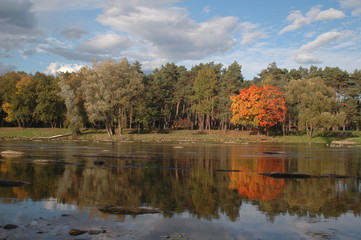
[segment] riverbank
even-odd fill
[[[361,145],[361,132],[334,132],[332,133],[319,135],[312,138],[305,136],[269,136],[260,134],[250,131],[243,131],[231,130],[226,132],[218,130],[198,131],[200,130],[182,130],[160,131],[152,131],[138,134],[137,131],[126,130],[123,135],[108,136],[105,130],[101,130],[89,129],[83,130],[81,135],[70,135],[69,129],[59,128],[0,128],[0,139],[38,140],[39,139],[66,139],[81,140],[104,141],[131,141],[154,142],[208,142],[231,143],[265,142],[303,143],[319,143],[330,144],[333,142],[344,143],[342,142],[353,143],[353,145]]]

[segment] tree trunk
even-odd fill
[[[107,132],[110,137],[114,135],[114,129],[113,124],[112,122],[108,122],[108,120],[105,124]]]
[[[288,116],[288,130],[291,131],[291,115],[289,111]]]
[[[176,104],[176,108],[175,119],[178,119],[179,108],[180,106],[180,102],[177,102]]]
[[[199,130],[204,130],[204,115],[203,114],[199,114],[198,117],[198,124]]]
[[[132,129],[133,119],[133,107],[131,107],[129,115],[129,129]]]
[[[119,131],[118,129],[119,133],[118,132],[119,136],[122,136],[123,132],[121,131],[123,130],[121,121],[120,119],[118,123],[118,127]]]

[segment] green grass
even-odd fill
[[[23,139],[29,138],[44,137],[48,137],[56,135],[69,133],[69,129],[51,128],[0,128],[0,138],[25,138]]]
[[[346,134],[343,132],[333,132],[319,133],[314,137],[310,138],[304,135],[300,136],[291,135],[285,136],[276,136],[252,135],[250,131],[227,131],[227,132],[215,130],[206,131],[190,130],[158,131],[155,130],[140,134],[133,130],[126,130],[123,135],[108,136],[105,130],[86,129],[82,131],[82,134],[78,136],[71,136],[70,138],[74,138],[86,140],[92,140],[131,141],[160,142],[232,142],[236,143],[251,142],[272,142],[295,143],[320,143],[329,144],[334,140],[345,140],[361,144],[361,132],[354,131]],[[69,133],[69,129],[49,128],[0,128],[0,139],[28,139],[42,137],[47,137]]]

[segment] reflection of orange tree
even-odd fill
[[[283,160],[262,158],[251,162],[248,162],[232,161],[232,169],[240,169],[245,172],[230,172],[230,179],[231,181],[229,187],[233,189],[237,189],[240,194],[249,198],[249,199],[272,200],[277,198],[282,192],[285,186],[285,179],[275,179],[260,175],[257,173],[272,172],[285,172],[285,165]]]

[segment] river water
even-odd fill
[[[11,150],[23,152],[27,155],[12,157],[2,156],[0,163],[0,179],[31,182],[21,187],[0,187],[0,226],[15,224],[19,228],[8,230],[0,227],[0,239],[208,239],[361,239],[361,149],[351,148],[331,148],[322,144],[283,144],[259,143],[237,144],[157,143],[59,141],[0,141],[0,151]],[[161,213],[137,215],[115,215],[99,211],[100,207],[107,205],[158,209]],[[287,173],[297,172],[316,176],[305,179],[273,178],[259,174],[272,172]],[[102,230],[100,234],[85,233],[78,236],[69,236],[69,230],[73,229]],[[336,179],[335,175],[351,177]]]

